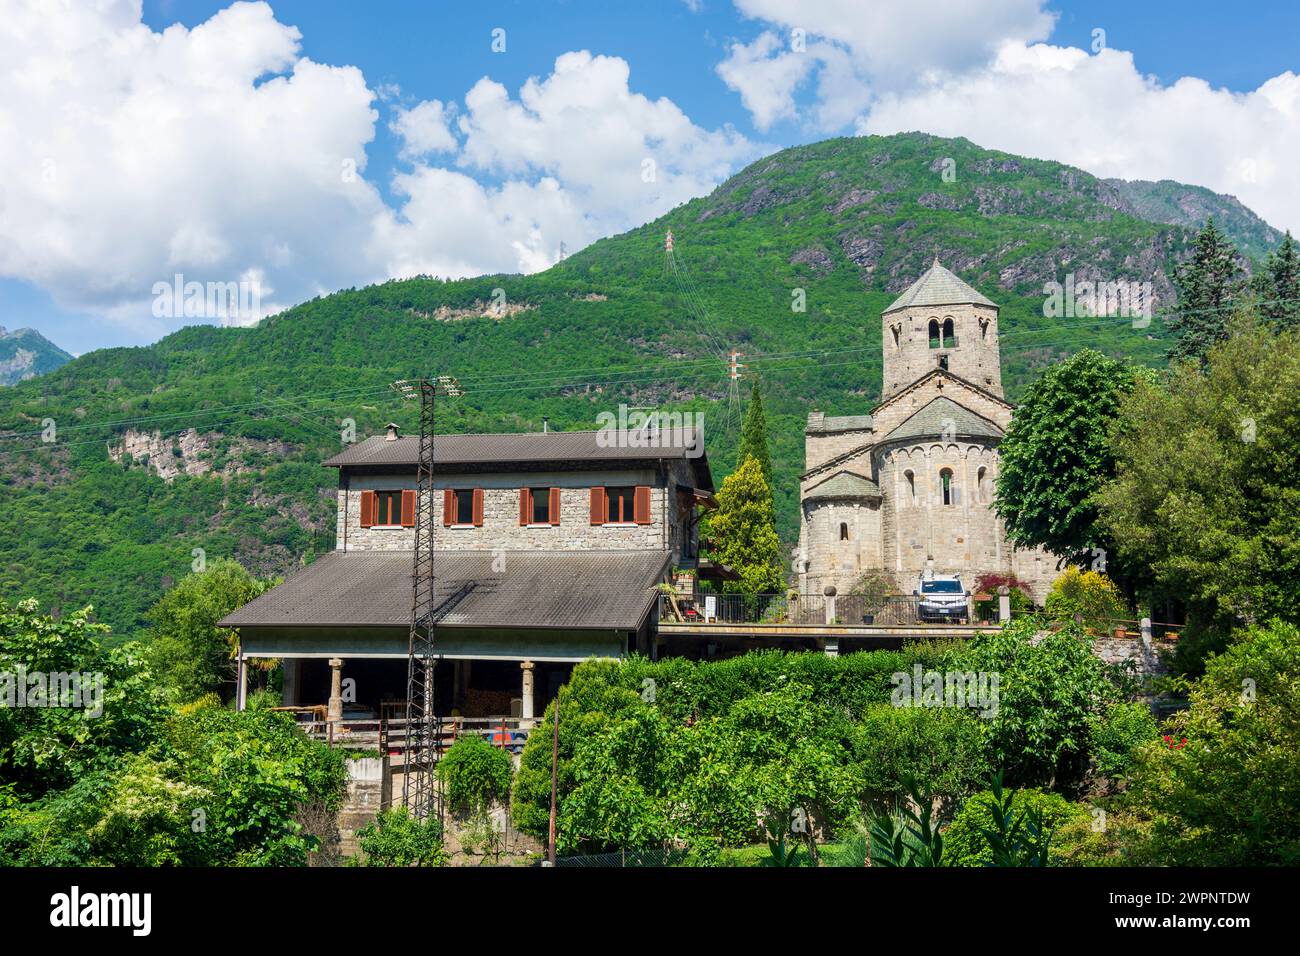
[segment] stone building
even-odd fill
[[[517,717],[528,727],[580,660],[652,652],[659,583],[668,581],[675,568],[707,573],[698,556],[698,511],[714,504],[708,463],[696,434],[668,429],[661,433],[573,432],[439,436],[434,440],[435,480],[432,506],[438,625],[435,697],[438,714],[477,718]],[[219,622],[239,631],[241,674],[248,659],[281,660],[284,704],[331,708],[329,720],[370,720],[405,701],[411,605],[419,440],[389,432],[352,446],[323,464],[338,471],[336,548]],[[352,694],[337,693],[346,680]]]
[[[960,574],[969,585],[984,572],[1012,573],[1028,584],[1039,602],[1056,574],[1056,557],[1045,551],[1013,548],[992,505],[999,464],[998,445],[1011,419],[1013,406],[1004,399],[1000,373],[997,306],[937,261],[882,313],[883,397],[870,414],[839,416],[810,412],[805,432],[805,470],[801,477],[801,528],[795,568],[801,592],[820,594],[829,585],[843,593],[871,569],[892,573],[901,592],[911,594],[921,573]]]

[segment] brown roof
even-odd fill
[[[545,628],[633,630],[640,627],[655,598],[655,587],[668,565],[669,553],[649,551],[440,551],[436,553],[439,626],[475,628]],[[410,627],[412,554],[408,551],[337,551],[328,553],[271,590],[223,618],[219,626],[362,627]]]
[[[665,430],[660,437],[621,432],[605,433],[593,431],[534,433],[465,434],[437,435],[434,440],[434,461],[440,465],[464,465],[575,461],[644,461],[680,459],[696,457],[703,459],[703,450],[694,452],[694,432],[683,434]],[[322,463],[328,467],[363,465],[400,465],[413,467],[418,463],[419,441],[417,437],[402,437],[395,440],[375,436],[353,445]]]

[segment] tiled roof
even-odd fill
[[[933,306],[963,304],[977,304],[996,308],[995,304],[942,265],[936,259],[931,267],[884,311],[885,314],[900,309],[915,306]]]
[[[436,464],[465,465],[575,461],[640,461],[703,457],[703,452],[694,452],[694,433],[680,434],[668,428],[659,438],[632,433],[604,433],[596,431],[492,434],[439,434],[434,440],[434,459]],[[328,467],[367,465],[416,466],[420,441],[415,437],[400,437],[392,441],[383,436],[375,436],[353,445],[322,463]]]
[[[474,628],[526,628],[634,630],[641,626],[657,593],[655,587],[668,565],[669,553],[650,551],[438,551],[436,557],[439,626]],[[412,555],[409,551],[337,551],[328,553],[271,590],[223,618],[219,626],[360,627],[410,627]]]
[[[967,438],[980,437],[999,439],[1004,434],[996,425],[946,397],[937,397],[918,410],[883,438],[881,443],[918,438],[940,437],[949,431],[953,437]]]
[[[852,472],[842,471],[810,489],[804,496],[804,500],[873,497],[880,497],[880,490],[876,483]]]

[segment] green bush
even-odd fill
[[[1133,762],[1135,749],[1140,745],[1154,741],[1159,737],[1158,725],[1148,706],[1139,702],[1119,702],[1114,704],[1101,716],[1093,720],[1090,732],[1090,747],[1096,771],[1104,777],[1117,778],[1126,776]]]
[[[1135,614],[1119,589],[1111,579],[1101,572],[1081,569],[1071,566],[1053,582],[1044,606],[1047,615],[1051,620],[1067,622],[1079,615],[1086,626],[1105,633],[1115,626],[1113,622],[1133,620]]]
[[[869,710],[853,728],[853,759],[861,775],[864,798],[879,803],[905,797],[907,792],[906,780],[913,779],[920,790],[948,799],[963,797],[979,789],[991,772],[985,753],[988,722],[971,712],[944,708],[913,707],[903,708],[887,705],[877,705]]]
[[[984,831],[993,829],[995,821],[989,804],[994,798],[993,791],[984,791],[967,799],[944,831],[944,860],[946,865],[961,867],[991,866],[994,861],[993,852]],[[1086,819],[1091,821],[1092,813],[1087,806],[1070,802],[1058,794],[1034,789],[1023,789],[1010,792],[1011,810],[1017,814],[1041,813],[1042,825],[1049,831],[1056,831],[1064,825]],[[1063,861],[1062,853],[1054,839],[1049,848],[1049,858],[1057,864]]]
[[[459,737],[437,764],[437,772],[442,783],[447,804],[454,813],[465,815],[484,812],[493,801],[504,801],[509,798],[512,774],[512,763],[509,753],[503,749],[494,747],[477,734]]]
[[[1242,631],[1226,651],[1207,660],[1205,676],[1192,687],[1189,708],[1168,719],[1163,729],[1167,740],[1157,740],[1137,749],[1130,788],[1119,799],[1120,806],[1149,824],[1148,838],[1134,850],[1161,865],[1300,865],[1300,628],[1288,623],[1274,622]]]
[[[444,850],[441,825],[435,817],[422,822],[410,816],[405,808],[396,808],[378,813],[374,821],[358,830],[356,836],[363,855],[358,859],[354,858],[354,865],[373,867],[435,867],[445,865],[447,858]]]

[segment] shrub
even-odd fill
[[[994,852],[984,831],[996,829],[993,808],[996,803],[994,791],[985,791],[967,799],[944,832],[945,865],[963,867],[989,866],[994,864]],[[1070,802],[1058,794],[1034,789],[1022,789],[1008,793],[1012,813],[1026,816],[1035,812],[1041,815],[1042,826],[1049,832],[1056,831],[1065,824],[1085,819],[1091,821],[1093,815],[1087,806]],[[1054,839],[1049,846],[1049,860],[1059,864],[1064,859]]]
[[[1033,602],[1030,596],[1032,589],[1013,575],[997,573],[985,573],[975,578],[974,593],[987,593],[994,596],[989,600],[976,602],[976,610],[982,619],[988,620],[997,618],[999,604],[999,587],[1006,586],[1009,590],[1010,609],[1013,617],[1028,613],[1033,607]]]
[[[444,796],[453,813],[466,815],[484,812],[492,802],[508,800],[513,768],[510,756],[504,749],[494,747],[480,736],[470,735],[459,737],[437,764],[437,772],[444,788]]]
[[[422,822],[410,816],[405,807],[379,812],[374,821],[358,830],[356,835],[362,855],[355,865],[374,867],[435,867],[445,865],[447,858],[443,846],[441,825],[435,817]]]
[[[1118,587],[1103,572],[1087,571],[1071,566],[1054,581],[1045,602],[1045,611],[1052,620],[1068,621],[1080,614],[1086,626],[1103,632],[1107,631],[1114,620],[1131,620],[1134,614]]]
[[[853,727],[853,759],[861,775],[864,798],[879,803],[905,797],[908,789],[905,782],[912,778],[921,790],[951,801],[976,791],[991,773],[984,753],[988,722],[971,712],[942,708],[912,707],[907,708],[879,705],[866,712],[862,721]]]
[[[1119,702],[1114,704],[1101,716],[1094,719],[1090,732],[1090,747],[1096,771],[1104,777],[1117,778],[1126,776],[1133,762],[1135,747],[1156,740],[1159,735],[1157,722],[1146,704],[1138,702]]]
[[[1208,659],[1205,676],[1192,686],[1189,708],[1166,721],[1164,731],[1175,746],[1157,740],[1137,749],[1130,789],[1119,800],[1121,806],[1151,824],[1146,845],[1138,847],[1160,865],[1295,865],[1300,862],[1300,670],[1300,628],[1288,623],[1273,622],[1241,632],[1225,653]]]

